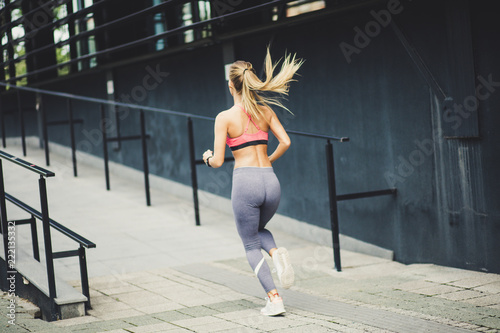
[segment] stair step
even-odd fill
[[[42,257],[40,262],[33,259],[32,254],[23,250],[18,248],[16,251],[16,262],[15,269],[22,277],[22,281],[16,280],[16,295],[28,299],[39,307],[45,320],[50,312],[50,307],[47,271]],[[85,315],[85,302],[89,299],[66,282],[56,277],[55,276],[56,294],[55,302],[59,307],[61,315],[60,319],[68,319]],[[0,236],[0,257],[2,260],[2,271],[4,268],[3,240]]]

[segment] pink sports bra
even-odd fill
[[[238,137],[234,138],[227,137],[226,140],[227,145],[234,151],[240,149],[250,146],[262,144],[268,144],[268,132],[261,131],[260,129],[251,118],[251,117],[242,107],[238,105],[245,113],[248,117],[248,121],[244,133]],[[250,122],[251,121],[258,130],[258,132],[251,134],[246,133]]]

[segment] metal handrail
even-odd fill
[[[90,12],[98,7],[107,1],[105,0],[95,3],[88,7],[82,8],[82,9],[67,15],[66,17],[59,19],[55,21],[51,21],[46,24],[41,26],[36,29],[30,31],[24,36],[11,40],[10,43],[14,45],[20,42],[25,41],[26,35],[35,33],[40,30],[48,28],[53,26],[58,27],[65,24],[72,19],[79,18],[80,16],[84,17]],[[2,26],[0,32],[4,31],[10,27],[19,25],[23,20],[25,16],[33,13],[39,11],[41,7],[37,7],[37,8],[29,12],[24,14],[20,18],[13,21]],[[0,50],[6,47],[9,43],[0,46]],[[66,0],[66,2],[70,2],[72,0]],[[47,3],[42,5],[45,6],[50,3]],[[62,3],[58,5],[62,5]]]
[[[10,154],[3,151],[0,151],[0,157],[2,157],[18,165],[23,167],[44,177],[51,177],[55,176],[55,173],[46,169],[40,167],[36,165],[21,159],[15,156]]]
[[[135,104],[125,103],[97,98],[84,96],[68,93],[50,91],[43,89],[11,85],[0,82],[0,86],[9,87],[15,89],[43,94],[65,98],[101,104],[104,104],[134,109],[161,113],[188,118],[200,119],[204,120],[215,121],[215,118],[188,113],[147,106],[143,106]],[[321,134],[310,133],[301,131],[291,130],[285,130],[289,133],[292,134],[336,141],[341,142],[345,142],[349,141],[349,137],[338,137]]]
[[[56,230],[83,246],[87,248],[96,248],[96,244],[87,239],[68,228],[64,226],[58,222],[50,218],[50,225]],[[40,212],[28,205],[23,202],[17,198],[5,192],[5,198],[13,204],[27,212],[41,221],[43,217]]]
[[[147,111],[158,112],[177,116],[190,117],[200,119],[209,120],[213,120],[214,118],[177,111],[175,111],[159,108],[139,105],[135,104],[125,103],[97,98],[78,95],[69,93],[57,92],[36,88],[17,86],[10,85],[0,81],[0,86],[2,86],[20,90],[38,93],[48,95],[77,100],[101,104],[105,104],[109,105],[118,106],[135,109],[141,109]]]
[[[344,142],[349,142],[349,137],[338,137],[292,130],[286,131],[291,134],[327,140],[325,147],[328,181],[328,185],[331,226],[335,267],[339,271],[341,271],[340,249],[339,238],[339,223],[337,203],[339,201],[378,196],[383,195],[393,195],[397,193],[396,189],[392,189],[337,195],[336,186],[333,147],[331,141]],[[194,204],[196,225],[200,225],[197,176],[196,166],[202,163],[195,158],[194,130],[193,129],[192,118],[215,121],[215,118],[174,111],[151,107],[105,100],[96,98],[87,97],[66,93],[54,92],[41,89],[15,86],[11,86],[12,88],[67,98],[80,100],[97,103],[101,103],[101,109],[104,104],[133,108],[140,110],[142,115],[144,111],[162,112],[161,113],[185,117],[188,123],[189,148],[193,193],[193,200]],[[143,127],[143,118],[141,118],[141,126],[143,146],[143,155],[145,166],[146,193],[148,206],[149,204],[149,186],[147,164],[147,155],[144,155],[145,149],[145,131]],[[107,187],[109,190],[109,177],[108,172],[106,169]],[[0,86],[7,86],[7,84],[0,82]],[[104,140],[105,147],[108,140]]]
[[[177,27],[159,34],[152,35],[144,38],[99,51],[89,54],[83,55],[69,61],[50,66],[21,75],[5,80],[7,82],[16,81],[32,75],[66,66],[76,62],[103,55],[143,44],[152,41],[163,38],[186,31],[212,24],[216,22],[253,13],[263,9],[270,8],[292,0],[274,0],[269,2],[241,10],[232,12],[231,14],[222,15],[205,20],[193,23],[189,25]],[[12,61],[16,62],[17,58],[12,60],[8,60],[6,63]]]
[[[63,41],[53,44],[47,45],[31,51],[30,52],[11,60],[5,61],[4,64],[5,65],[11,62],[16,62],[27,58],[27,57],[50,48],[59,47],[70,43],[76,40],[82,39],[88,36],[93,35],[103,29],[108,28],[116,24],[123,23],[122,21],[139,18],[143,15],[147,15],[151,12],[155,12],[171,5],[180,0],[167,0],[167,1],[140,11],[117,19],[98,26],[90,30],[83,31]],[[86,15],[90,9],[94,9],[99,5],[104,3],[104,1],[100,2],[73,13],[63,18],[38,28],[29,32],[29,34],[48,27],[52,25],[57,26],[59,22],[64,24],[71,19],[70,16],[76,16],[82,13]],[[21,41],[26,38],[22,37],[10,42]],[[0,46],[0,50],[6,46]]]
[[[57,320],[60,316],[60,312],[58,307],[55,302],[57,295],[54,265],[54,259],[76,256],[79,258],[80,266],[80,273],[82,285],[82,294],[87,297],[85,308],[87,309],[91,308],[85,248],[96,248],[95,244],[55,221],[49,217],[47,192],[45,176],[54,176],[54,173],[17,158],[10,154],[0,151],[0,205],[1,227],[4,244],[5,262],[7,266],[8,249],[7,234],[8,227],[6,201],[8,201],[31,215],[31,219],[22,221],[22,223],[32,223],[32,229],[33,253],[35,260],[39,261],[38,247],[34,243],[38,244],[36,233],[35,218],[39,219],[42,223],[44,242],[47,276],[50,304],[50,320]],[[40,175],[39,184],[39,189],[41,210],[38,211],[15,197],[5,192],[3,167],[2,164],[3,159],[25,168]],[[53,252],[52,246],[51,227],[55,229],[79,244],[79,249],[71,251]],[[12,272],[14,267],[10,267]]]

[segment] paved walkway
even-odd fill
[[[194,226],[191,202],[158,190],[152,190],[153,206],[145,207],[143,185],[112,174],[112,191],[105,191],[103,170],[85,164],[85,159],[79,159],[79,178],[73,178],[67,158],[51,154],[51,170],[56,171],[56,177],[48,180],[49,200],[51,217],[96,243],[98,248],[88,251],[92,309],[87,316],[49,323],[35,318],[38,314],[37,308],[21,299],[16,308],[15,326],[8,323],[8,294],[0,297],[0,332],[200,332],[500,332],[500,275],[483,273],[427,264],[404,265],[396,262],[342,250],[343,272],[334,271],[332,249],[291,236],[270,226],[279,244],[289,248],[296,272],[296,284],[289,290],[281,290],[287,309],[286,316],[270,318],[260,315],[264,294],[246,261],[245,255],[230,215],[202,207],[202,227]],[[4,163],[6,191],[37,206],[36,177],[23,170]],[[56,274],[78,287],[78,265],[75,257],[56,261]],[[75,246],[54,232],[53,250],[71,249]],[[27,160],[44,166],[42,151],[29,146]],[[28,246],[28,231],[18,227],[18,246]],[[22,158],[19,147],[11,144],[6,151]],[[9,206],[9,218],[23,218],[22,214]]]

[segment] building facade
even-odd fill
[[[500,187],[495,171],[500,165],[498,126],[500,122],[500,47],[496,40],[500,32],[493,1],[410,0],[358,1],[353,0],[297,1],[220,0],[210,1],[149,1],[85,0],[37,2],[33,0],[5,1],[1,1],[3,69],[0,73],[2,110],[6,136],[19,137],[18,101],[28,110],[37,104],[37,94],[16,91],[14,85],[25,86],[165,109],[210,117],[231,106],[224,66],[239,59],[252,62],[260,75],[267,45],[276,61],[288,51],[306,60],[286,102],[293,114],[276,110],[286,129],[350,138],[349,142],[334,142],[337,194],[397,188],[397,196],[384,196],[339,202],[340,233],[394,251],[395,260],[405,263],[427,262],[489,272],[500,273]],[[292,135],[292,147],[274,167],[281,181],[283,194],[279,213],[321,228],[330,229],[324,140]],[[150,171],[159,176],[184,184],[191,183],[185,118],[148,111],[146,117]],[[74,111],[83,121],[76,134],[77,150],[103,157],[101,139],[103,127],[116,134],[131,135],[137,133],[138,111],[121,107],[107,110],[109,119],[103,125],[97,104],[74,101]],[[228,163],[219,170],[199,169],[200,188],[226,198],[230,197],[232,165]],[[142,170],[139,142],[119,142],[110,151],[110,160]],[[196,154],[200,156],[213,142],[213,121],[195,119]],[[42,96],[40,101],[50,121],[67,117],[66,100],[52,96]],[[68,145],[68,129],[54,126],[50,131],[50,141]],[[26,111],[27,135],[40,135],[36,113]],[[276,145],[276,140],[270,140],[270,150]]]

